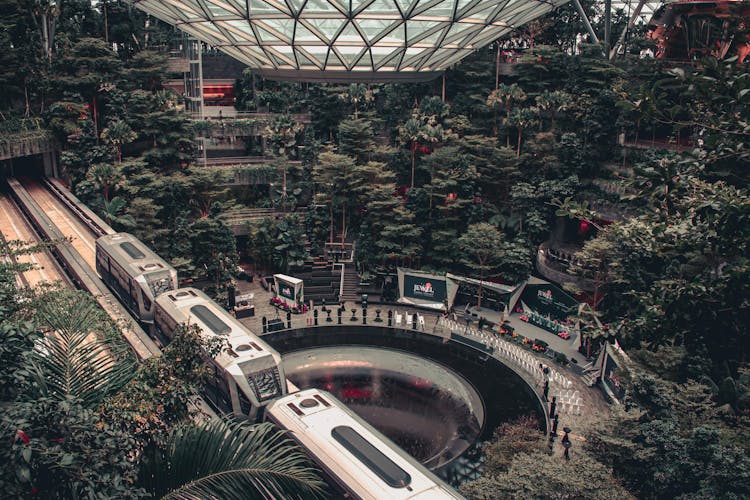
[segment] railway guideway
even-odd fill
[[[141,361],[161,354],[160,349],[129,314],[101,280],[95,270],[95,240],[99,235],[114,233],[112,229],[56,181],[46,181],[46,187],[35,181],[8,179],[11,193],[21,210],[28,216],[31,223],[44,240],[54,242],[50,250],[76,284],[91,294],[101,306],[120,327],[123,336],[132,347]]]

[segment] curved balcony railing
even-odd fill
[[[536,260],[537,271],[544,277],[549,280],[558,283],[569,283],[573,284],[578,288],[585,291],[593,291],[595,288],[593,281],[576,275],[570,274],[570,266],[573,264],[581,264],[576,259],[575,255],[563,252],[563,251],[558,252],[550,248],[549,242],[544,242],[539,247]]]

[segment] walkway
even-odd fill
[[[374,323],[375,311],[380,308],[382,318],[387,321],[387,310],[393,310],[394,326],[397,315],[401,313],[403,323],[400,328],[411,329],[411,325],[405,322],[407,315],[418,314],[424,318],[424,325],[418,324],[418,330],[429,332],[445,337],[450,337],[451,331],[492,348],[492,355],[519,373],[540,395],[543,391],[544,377],[540,363],[550,369],[550,386],[548,396],[550,403],[553,396],[557,399],[556,411],[559,415],[559,429],[565,426],[570,427],[575,435],[581,436],[604,416],[609,413],[609,406],[598,388],[587,386],[579,376],[553,362],[544,355],[530,351],[510,340],[476,328],[476,318],[468,328],[465,321],[459,320],[455,324],[443,318],[441,314],[425,310],[394,305],[390,306],[372,304],[368,310],[368,325],[386,326],[387,323]],[[269,304],[271,294],[263,289],[257,278],[252,283],[240,281],[237,293],[254,293],[255,316],[239,320],[252,331],[258,334],[262,334],[262,319],[280,318],[286,323],[286,314]],[[509,318],[510,324],[522,335],[532,339],[537,338],[549,343],[550,347],[575,359],[582,365],[586,363],[585,358],[576,351],[576,339],[564,340],[551,333],[520,320],[516,313]],[[302,315],[291,315],[291,328],[309,328],[313,322],[313,312]],[[357,307],[357,325],[362,323],[361,306],[348,301],[345,305],[348,312],[343,317],[343,325],[351,324],[351,309]],[[472,307],[471,312],[484,316],[492,321],[499,322],[500,315],[488,309],[477,311]],[[326,314],[321,311],[321,307],[316,307],[319,311],[319,326],[330,326],[325,320]],[[328,306],[336,309],[338,305]]]

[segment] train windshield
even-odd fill
[[[147,274],[146,273],[145,278],[153,297],[156,297],[162,293],[169,291],[173,289],[173,285],[169,271],[159,271]]]
[[[278,368],[273,368],[251,374],[246,377],[256,395],[257,400],[261,402],[278,397],[281,393],[281,387],[279,379]]]

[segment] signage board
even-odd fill
[[[578,302],[572,297],[556,286],[551,284],[528,284],[522,293],[521,300],[531,309],[544,316],[549,316],[549,319],[563,321],[571,315],[575,314],[577,310]]]
[[[446,281],[437,277],[426,277],[404,274],[404,296],[417,299],[435,302],[439,303],[443,303],[447,296],[446,285]]]
[[[294,287],[280,280],[279,281],[279,287],[278,294],[288,299],[293,300],[295,299],[294,294]]]

